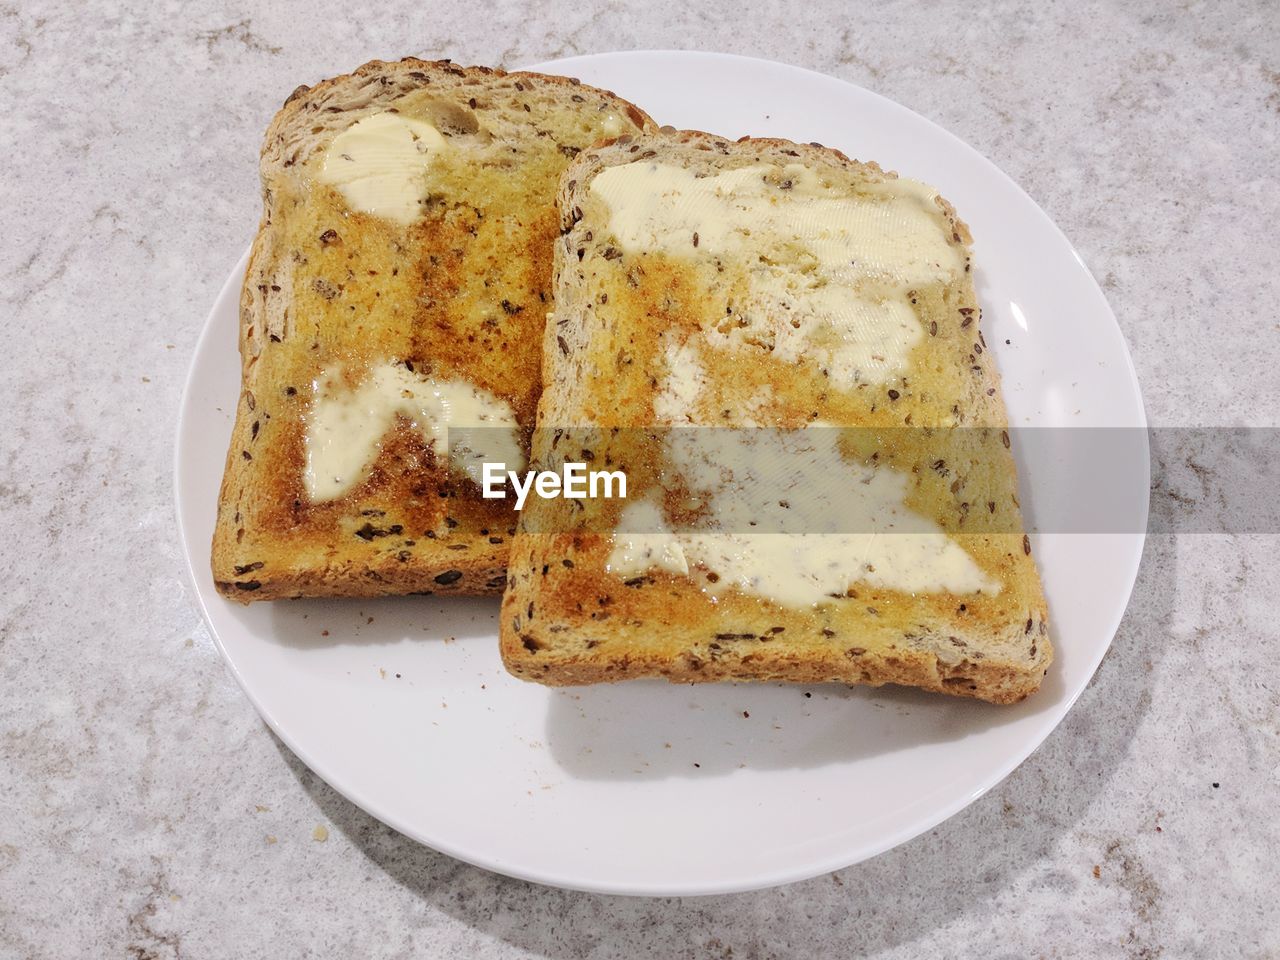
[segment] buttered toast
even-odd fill
[[[578,459],[622,469],[629,479],[626,500],[531,500],[520,516],[501,617],[501,651],[508,670],[546,684],[578,684],[656,675],[683,682],[729,679],[903,684],[1006,704],[1036,691],[1052,659],[1045,601],[1018,506],[1016,476],[997,371],[983,341],[972,279],[969,231],[933,189],[817,146],[769,140],[729,141],[695,131],[618,138],[583,152],[564,174],[559,199],[563,235],[555,248],[555,311],[546,331],[542,396],[531,456],[543,470]]]
[[[481,498],[473,466],[482,459],[504,459],[514,469],[523,461],[540,389],[542,331],[551,305],[552,249],[559,227],[554,202],[561,173],[581,149],[600,139],[655,129],[643,111],[611,94],[565,78],[410,60],[368,63],[353,73],[295,91],[270,125],[260,158],[265,211],[246,274],[240,308],[242,388],[221,491],[211,556],[219,591],[239,601],[305,596],[364,596],[418,592],[500,593],[516,514],[508,502]]]

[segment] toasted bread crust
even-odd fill
[[[998,596],[908,595],[859,587],[849,599],[798,610],[732,591],[711,600],[692,579],[656,571],[624,581],[604,569],[610,538],[595,532],[556,533],[555,504],[543,501],[527,505],[513,545],[501,620],[501,652],[507,668],[518,677],[550,685],[572,685],[658,675],[675,682],[742,680],[900,684],[997,703],[1015,703],[1037,690],[1053,658],[1045,602],[1016,503],[1016,475],[1012,458],[997,439],[988,474],[965,479],[1001,501],[1000,509],[1015,533],[965,533],[953,498],[940,486],[938,522],[967,546],[1004,588]],[[650,423],[653,386],[661,369],[653,348],[662,334],[699,309],[700,280],[680,265],[609,249],[609,228],[590,201],[589,182],[608,166],[649,158],[709,172],[754,163],[802,163],[854,184],[896,177],[872,163],[860,163],[835,150],[771,139],[728,140],[702,131],[663,131],[661,135],[619,139],[585,151],[563,175],[559,200],[563,241],[556,249],[556,311],[543,352],[545,382],[533,457],[543,460],[552,452],[539,441],[559,425],[642,427]],[[971,346],[980,339],[977,305],[969,273],[935,302],[921,302],[922,320],[941,324],[926,347],[940,363],[954,363],[966,372],[946,394],[963,423],[1001,431],[1008,424],[993,360]],[[918,424],[930,422],[914,391],[903,386],[894,403],[862,409],[847,404],[823,419],[842,424],[892,426],[902,414],[915,411]],[[941,211],[967,258],[971,235],[951,205],[942,200]],[[727,376],[754,377],[754,360],[739,358]],[[799,388],[790,370],[772,383],[780,392]],[[621,344],[627,349],[626,367],[609,363]]]
[[[402,424],[390,436],[369,480],[340,501],[312,505],[301,491],[303,422],[314,378],[335,359],[355,368],[380,361],[409,359],[478,382],[512,405],[526,434],[531,429],[539,390],[543,316],[551,297],[551,244],[556,231],[553,201],[558,175],[576,151],[601,137],[596,121],[608,111],[624,129],[653,130],[653,120],[627,101],[567,78],[410,59],[392,63],[373,61],[346,75],[294,90],[271,122],[262,149],[263,218],[251,251],[240,303],[242,388],[221,488],[211,557],[215,583],[222,594],[239,601],[309,596],[369,596],[412,593],[494,594],[502,590],[514,515],[508,503],[482,500],[476,487],[451,475],[421,438]],[[507,241],[446,211],[405,232],[348,212],[309,179],[309,161],[341,130],[365,115],[390,108],[407,95],[425,96],[446,121],[457,121],[456,143],[513,143],[515,160],[504,158],[507,180],[488,208],[484,197],[466,202],[476,210],[473,220],[515,218],[526,234]]]
[[[890,657],[851,657],[839,651],[826,650],[797,654],[759,647],[749,660],[742,658],[703,660],[699,658],[621,654],[606,661],[580,659],[563,663],[530,661],[517,652],[508,659],[504,644],[504,661],[515,676],[550,686],[578,686],[657,676],[676,684],[732,681],[806,683],[841,683],[876,687],[894,684],[999,704],[1019,703],[1039,688],[1039,682],[1030,682],[1025,670],[1015,665],[987,662],[969,663],[959,668],[949,668],[932,654],[905,649]]]

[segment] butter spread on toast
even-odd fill
[[[685,574],[696,568],[699,587],[712,596],[733,588],[795,608],[840,600],[855,583],[907,593],[999,594],[1001,586],[932,520],[906,507],[907,476],[886,466],[852,462],[841,453],[839,429],[817,422],[809,428],[791,431],[760,429],[673,428],[665,435],[665,453],[672,472],[705,509],[697,530],[670,532],[655,501],[637,500],[626,506],[614,535],[607,569],[624,580],[656,569]]]
[[[590,451],[596,461],[626,468],[634,497],[628,504],[537,501],[521,514],[510,559],[500,638],[503,661],[520,678],[555,686],[661,676],[680,683],[726,680],[903,684],[1000,703],[1016,702],[1037,689],[1053,657],[1046,604],[1021,516],[1016,472],[996,362],[985,343],[972,270],[971,234],[950,204],[930,189],[816,145],[749,139],[734,142],[698,131],[666,131],[590,147],[561,180],[554,313],[544,341],[544,392],[536,430],[531,455],[538,463]]]
[[[915,181],[896,179],[868,186],[854,197],[833,188],[816,171],[799,164],[748,166],[708,175],[660,162],[639,161],[602,170],[591,183],[591,193],[608,205],[610,229],[624,250],[684,256],[702,254],[749,263],[747,283],[729,314],[705,331],[709,341],[736,348],[748,344],[767,347],[776,359],[796,364],[809,357],[829,371],[833,383],[849,388],[860,382],[884,383],[907,371],[912,348],[925,336],[910,302],[914,291],[924,285],[949,283],[964,267],[963,250],[949,242],[949,227],[933,189]]]
[[[363,118],[336,136],[324,154],[318,177],[320,181],[334,187],[353,210],[378,216],[403,224],[410,224],[422,214],[422,202],[428,197],[428,168],[433,156],[446,147],[445,139],[431,123],[390,112],[381,112]]]
[[[501,593],[517,515],[510,497],[488,499],[463,464],[457,426],[448,427],[448,454],[411,415],[397,412],[385,432],[380,420],[352,455],[355,464],[328,475],[350,477],[354,485],[333,499],[314,499],[307,484],[307,430],[316,405],[312,386],[329,371],[341,371],[344,389],[355,391],[381,365],[397,361],[438,381],[482,388],[511,407],[526,455],[540,393],[544,326],[553,304],[553,256],[560,223],[554,203],[561,175],[576,155],[601,139],[657,130],[652,120],[627,101],[573,79],[409,59],[393,63],[378,62],[295,91],[266,130],[261,157],[263,215],[242,286],[239,316],[241,383],[211,552],[213,580],[224,597],[243,602],[305,596]],[[508,468],[523,459],[503,453]],[[484,427],[485,438],[506,429]]]
[[[667,528],[660,505],[652,497],[630,502],[622,513],[613,542],[613,547],[606,568],[620,577],[628,578],[656,569],[683,575],[689,574],[688,563],[679,538]]]
[[[591,193],[607,205],[610,230],[625,251],[722,258],[747,263],[747,291],[719,323],[704,327],[704,346],[668,337],[664,345],[667,373],[654,400],[655,419],[672,424],[706,423],[697,413],[705,377],[699,350],[762,344],[784,363],[816,358],[840,386],[885,381],[909,371],[911,349],[925,336],[910,299],[926,284],[949,284],[964,268],[963,252],[949,242],[948,226],[932,187],[907,179],[868,184],[855,196],[829,188],[818,172],[802,165],[753,165],[702,176],[687,168],[642,160],[605,169],[592,180]],[[886,466],[851,463],[842,456],[836,428],[805,431],[673,429],[665,438],[665,456],[672,470],[705,506],[697,531],[670,533],[657,503],[648,499],[627,505],[614,538],[607,568],[625,580],[654,568],[681,573],[699,569],[702,588],[712,595],[734,588],[795,607],[830,602],[858,583],[910,593],[998,593],[1000,587],[937,523],[905,506],[907,478]],[[732,420],[735,427],[757,427],[749,402]],[[779,473],[785,471],[785,500],[779,501]]]
[[[404,364],[389,362],[375,366],[358,386],[348,385],[338,368],[327,370],[314,383],[314,404],[306,420],[305,446],[306,450],[305,487],[313,503],[342,497],[365,478],[377,457],[382,439],[401,416],[430,440],[434,448],[449,457],[451,465],[479,483],[483,462],[502,462],[520,469],[524,462],[516,419],[509,403],[464,380],[438,381],[415,372]]]

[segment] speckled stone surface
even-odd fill
[[[1275,536],[1152,537],[1129,612],[1097,677],[1057,732],[1003,784],[939,828],[875,860],[816,880],[756,894],[685,900],[630,900],[560,892],[488,874],[402,839],[319,783],[268,731],[227,673],[189,598],[175,536],[170,469],[177,400],[206,309],[257,225],[257,143],[272,113],[293,86],[352,68],[368,58],[413,55],[509,65],[614,48],[710,48],[793,62],[862,84],[934,119],[982,151],[1024,186],[1071,237],[1109,296],[1133,351],[1153,424],[1275,425],[1280,417],[1280,273],[1274,266],[1280,199],[1280,16],[1270,3],[870,4],[857,11],[838,3],[578,4],[303,4],[86,2],[0,5],[0,181],[3,185],[0,527],[0,956],[21,958],[366,956],[755,958],[794,956],[1280,956],[1276,803],[1280,793],[1280,694],[1272,667],[1280,653],[1280,567]]]

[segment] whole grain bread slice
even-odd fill
[[[419,429],[402,418],[386,435],[367,475],[346,495],[315,503],[303,487],[306,424],[323,374],[338,364],[354,384],[376,364],[397,363],[420,373],[466,380],[510,405],[525,436],[531,430],[540,387],[542,331],[551,302],[551,250],[559,227],[554,201],[561,172],[582,149],[606,136],[655,128],[648,116],[626,100],[568,78],[407,59],[366,64],[350,74],[295,90],[271,123],[261,152],[263,216],[246,273],[240,307],[241,392],[220,495],[212,552],[213,577],[221,593],[240,601],[306,596],[364,596],[426,592],[477,594],[501,592],[515,516],[509,502],[482,499],[475,484],[454,471]],[[432,171],[432,189],[417,220],[408,226],[352,209],[338,190],[317,180],[329,144],[358,121],[385,112],[430,123],[449,146]]]
[[[675,166],[703,178],[754,167],[780,202],[796,176],[813,177],[824,195],[856,197],[899,189],[895,175],[817,145],[758,139],[729,140],[696,131],[625,137],[584,151],[564,174],[559,197],[563,236],[555,251],[555,306],[544,349],[544,382],[532,458],[546,468],[576,458],[623,468],[631,480],[628,501],[652,494],[667,508],[676,500],[658,437],[671,424],[811,428],[818,423],[854,428],[874,448],[868,459],[905,477],[906,503],[964,549],[990,586],[976,591],[906,591],[852,576],[846,591],[816,603],[794,604],[716,582],[716,571],[689,562],[688,573],[656,563],[643,570],[616,570],[622,501],[530,500],[514,539],[501,620],[501,652],[508,669],[521,678],[558,686],[658,675],[677,682],[760,680],[907,685],[999,703],[1016,702],[1038,689],[1052,659],[1045,600],[1022,522],[998,371],[983,339],[972,278],[969,230],[946,201],[935,197],[930,215],[963,269],[907,292],[920,333],[900,374],[834,382],[831,364],[808,354],[779,358],[777,340],[739,335],[756,323],[737,307],[744,277],[753,269],[805,272],[812,265],[801,258],[787,265],[784,243],[743,256],[710,249],[695,221],[682,220],[689,241],[684,250],[628,248],[608,204],[591,186],[606,171],[638,163]],[[686,349],[696,350],[701,378],[697,395],[676,385],[675,360]]]

